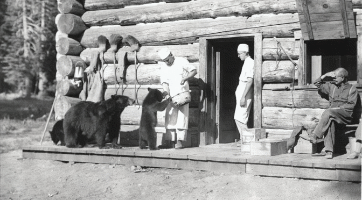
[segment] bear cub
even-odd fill
[[[149,93],[148,93],[143,102],[142,107],[142,113],[140,122],[139,135],[139,146],[141,149],[145,149],[147,145],[150,150],[155,150],[157,149],[156,144],[157,136],[155,130],[155,128],[157,124],[157,111],[161,111],[165,110],[169,103],[171,98],[167,99],[163,101],[163,96],[162,92],[157,89],[154,89],[148,88]]]
[[[62,120],[58,120],[54,125],[51,132],[50,130],[49,132],[52,140],[55,145],[59,145],[58,144],[60,140],[60,145],[63,146],[65,145],[64,139],[63,122],[63,118]]]
[[[120,128],[120,115],[127,106],[134,104],[134,100],[126,96],[118,95],[112,95],[111,98],[105,101],[95,103],[88,101],[83,101],[76,104],[67,111],[65,115],[63,124],[65,145],[70,148],[75,147],[82,147],[86,145],[87,141],[94,140],[99,148],[104,148],[105,146],[106,137],[107,131],[109,134],[109,138],[112,143],[112,147],[114,148],[118,147],[117,140]],[[118,126],[110,125],[111,122],[117,123],[118,120]]]

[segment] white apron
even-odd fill
[[[172,97],[180,93],[180,92],[189,91],[189,84],[187,81],[182,85],[180,85],[182,78],[186,76],[188,72],[189,72],[196,68],[188,62],[185,58],[175,57],[175,60],[171,67],[165,64],[162,69],[163,74],[161,78],[161,83],[165,82],[169,84],[170,96]],[[171,101],[166,109],[165,121],[165,125],[166,129],[188,129],[189,104],[184,105],[179,107],[175,106]]]
[[[244,92],[248,78],[253,78],[254,72],[254,60],[249,57],[247,57],[244,63],[239,79],[239,84],[235,92],[236,100],[236,106],[235,110],[234,119],[239,121],[244,124],[247,124],[252,103],[253,95],[253,87],[252,85],[246,97],[246,104],[244,107],[240,107],[240,100]]]

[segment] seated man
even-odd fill
[[[317,139],[322,138],[325,134],[324,142],[326,155],[325,157],[329,159],[333,159],[333,146],[335,142],[335,123],[342,124],[347,124],[351,123],[353,111],[357,101],[357,95],[358,93],[356,87],[348,83],[348,72],[343,68],[339,68],[335,70],[327,73],[323,75],[314,82],[320,92],[329,96],[330,107],[324,111],[322,115],[318,124],[312,133],[310,139],[312,143],[317,143]],[[326,82],[322,81],[327,77],[331,77],[335,80],[332,82]]]

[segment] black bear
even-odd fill
[[[54,125],[51,132],[50,130],[49,132],[51,136],[51,138],[54,144],[57,145],[59,142],[60,140],[60,145],[63,146],[65,145],[64,139],[63,122],[63,118],[62,120],[58,120]]]
[[[157,111],[161,111],[165,110],[170,101],[170,98],[166,100],[162,101],[163,97],[163,96],[162,92],[157,89],[154,89],[148,88],[149,93],[148,93],[143,102],[142,107],[142,112],[139,131],[139,147],[142,149],[146,148],[146,144],[148,144],[148,148],[151,150],[156,150],[156,141],[157,137],[156,136],[155,127],[157,124]]]
[[[64,120],[63,125],[65,138],[65,145],[68,147],[81,147],[85,146],[87,142],[94,139],[99,148],[103,148],[105,144],[106,133],[108,132],[110,141],[112,141],[112,146],[116,147],[117,138],[120,128],[120,115],[127,106],[133,104],[134,100],[129,98],[126,96],[116,95],[112,95],[110,99],[100,102],[96,103],[88,101],[83,101],[76,104],[69,109],[64,116]],[[117,123],[119,126],[110,126],[111,122]]]

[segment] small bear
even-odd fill
[[[69,109],[66,113],[64,117],[63,127],[65,139],[64,137],[66,147],[74,148],[75,147],[82,147],[86,145],[88,141],[95,139],[96,143],[99,148],[105,148],[106,136],[107,132],[109,132],[109,138],[112,143],[113,147],[117,146],[117,138],[120,126],[114,127],[109,125],[113,118],[119,118],[116,120],[120,121],[119,116],[127,106],[134,104],[134,100],[126,96],[118,95],[112,95],[111,98],[105,101],[95,103],[88,101],[83,101],[76,104]],[[113,128],[118,130],[109,130]]]
[[[149,93],[148,93],[143,102],[142,107],[142,112],[139,131],[139,147],[142,149],[146,148],[146,144],[148,144],[148,148],[151,150],[155,150],[157,149],[156,145],[156,141],[157,137],[156,135],[155,128],[157,124],[157,111],[161,111],[165,110],[168,105],[170,101],[170,98],[166,100],[162,101],[163,100],[163,96],[162,92],[157,89],[148,88]]]
[[[59,120],[53,125],[52,131],[49,131],[52,140],[55,145],[59,145],[58,144],[60,140],[60,145],[63,146],[65,145],[64,138],[63,123],[63,119]]]

